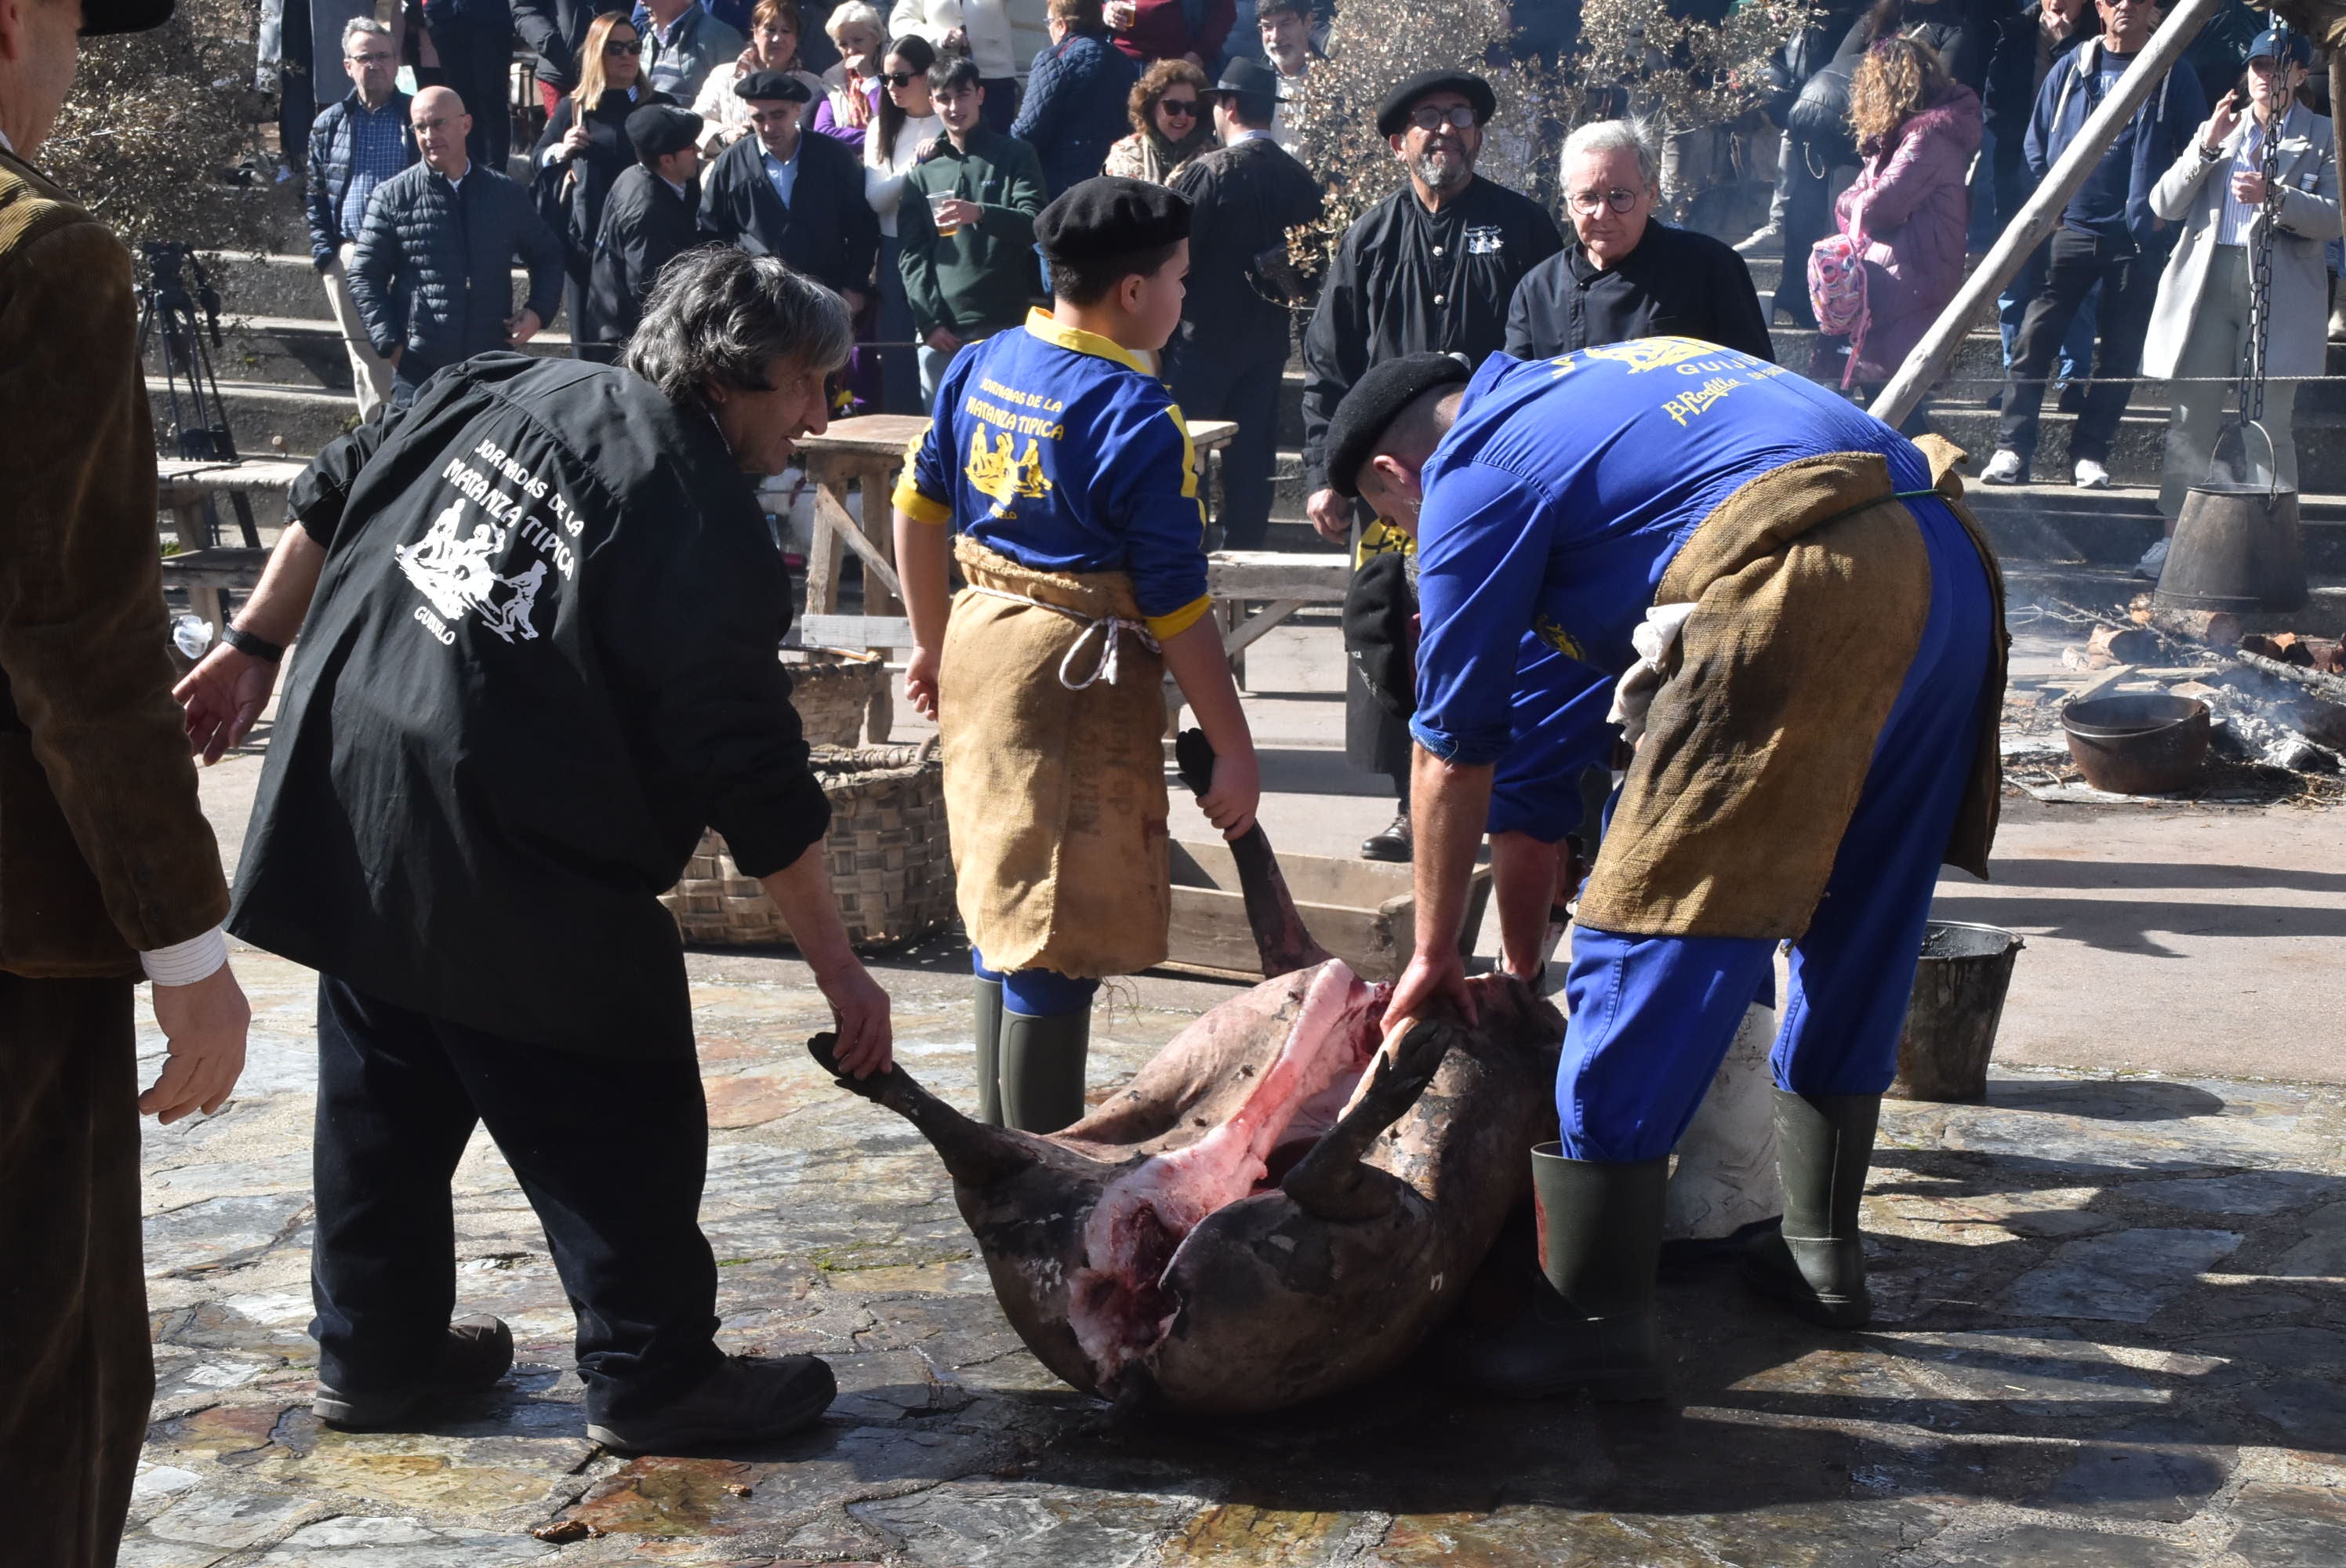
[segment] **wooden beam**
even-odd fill
[[[1892,427],[1902,423],[1935,384],[1975,319],[2013,278],[2058,222],[2060,215],[2136,110],[2150,97],[2206,23],[2224,7],[2225,0],[2184,0],[2170,12],[2109,96],[2087,119],[2013,221],[1909,355],[1869,410]]]
[[[1227,632],[1224,636],[1226,656],[1236,656],[1301,608],[1310,601],[1289,599],[1272,603],[1258,613]]]
[[[1209,555],[1209,591],[1220,599],[1296,600],[1308,603],[1341,603],[1353,575],[1348,557],[1331,552],[1224,551]]]
[[[810,613],[798,617],[788,646],[812,648],[823,647],[850,650],[909,648],[914,645],[907,617],[852,616]]]

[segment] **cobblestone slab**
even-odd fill
[[[515,1329],[515,1375],[482,1404],[423,1433],[352,1435],[320,1427],[306,1409],[314,1350],[306,1335],[311,979],[264,955],[239,957],[257,1013],[252,1064],[236,1102],[218,1118],[147,1132],[147,1246],[159,1384],[125,1568],[746,1565],[1241,1564],[1736,1565],[1739,1568],[2271,1568],[2346,1564],[2346,1090],[2022,1071],[1998,1076],[1984,1105],[1890,1105],[1866,1205],[1881,1319],[1856,1335],[1810,1329],[1746,1300],[1723,1267],[1665,1281],[1672,1399],[1656,1409],[1473,1402],[1422,1365],[1319,1407],[1247,1422],[1119,1422],[1044,1372],[1007,1328],[930,1150],[899,1121],[831,1088],[801,1049],[825,1014],[797,964],[746,955],[692,961],[713,1136],[704,1223],[719,1257],[727,1347],[831,1358],[842,1396],[819,1426],[759,1452],[621,1460],[586,1439],[567,1307],[535,1221],[495,1149],[477,1138],[456,1177],[460,1309],[498,1312]],[[902,1054],[941,1095],[970,1105],[966,981],[942,961],[892,969]],[[1094,1049],[1095,1085],[1128,1074],[1217,992],[1148,982],[1121,997]]]

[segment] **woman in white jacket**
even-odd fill
[[[901,270],[897,217],[908,171],[918,164],[944,127],[933,107],[927,74],[936,56],[935,49],[919,34],[903,34],[889,44],[882,67],[883,99],[863,145],[866,196],[879,219],[882,234],[878,268],[878,312],[875,331],[882,349],[881,412],[895,414],[922,412],[914,341],[915,330]]]
[[[2275,138],[2280,202],[2274,224],[2266,370],[2271,377],[2313,377],[2325,373],[2328,300],[2324,242],[2341,234],[2340,196],[2331,121],[2295,103],[2310,52],[2303,34],[2266,31],[2252,43],[2247,74],[2251,114],[2243,115],[2237,88],[2218,103],[2193,143],[2153,188],[2149,202],[2157,216],[2186,226],[2161,277],[2145,342],[2141,371],[2147,379],[2173,379],[2171,416],[2158,506],[2171,524],[2189,487],[2203,481],[2249,339],[2251,249],[2265,225],[2263,158],[2267,138]],[[2290,428],[2295,383],[2277,379],[2266,386],[2262,425],[2271,440],[2273,467],[2282,486],[2295,488],[2298,466]],[[2264,443],[2250,434],[2246,454],[2263,480]]]
[[[889,15],[889,34],[892,39],[916,33],[940,52],[956,51],[967,53],[978,68],[985,95],[981,112],[985,126],[1006,136],[1017,112],[1019,97],[1017,65],[1007,0],[897,0]]]

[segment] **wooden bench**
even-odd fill
[[[247,458],[230,463],[213,460],[162,459],[158,465],[158,515],[168,513],[179,546],[186,552],[219,546],[218,503],[224,499],[236,505],[245,548],[259,548],[260,542],[256,525],[250,522],[250,496],[274,497],[280,512],[284,496],[308,464],[300,461]]]

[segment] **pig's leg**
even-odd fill
[[[836,1036],[827,1031],[809,1040],[809,1052],[824,1070],[833,1074],[836,1084],[910,1120],[932,1144],[956,1181],[968,1187],[981,1188],[1037,1163],[1038,1142],[1027,1135],[972,1122],[945,1103],[926,1093],[900,1065],[858,1079],[840,1074],[835,1059]]]
[[[1370,1081],[1340,1120],[1290,1172],[1280,1186],[1287,1195],[1310,1215],[1329,1220],[1363,1220],[1389,1213],[1397,1196],[1397,1178],[1362,1163],[1375,1139],[1411,1110],[1428,1085],[1454,1038],[1456,1025],[1446,1020],[1426,1020],[1414,1024],[1391,1056],[1381,1051],[1372,1059]]]

